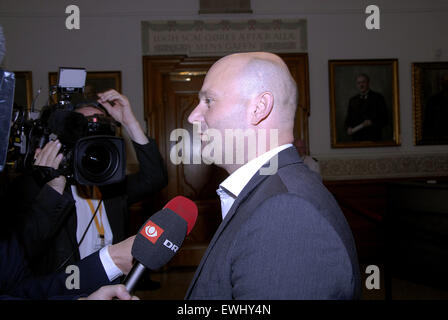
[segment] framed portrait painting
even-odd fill
[[[121,71],[94,71],[92,72],[87,72],[86,81],[84,90],[84,94],[74,94],[71,102],[75,105],[81,101],[89,100],[96,101],[97,99],[97,93],[106,91],[110,89],[114,89],[121,93]],[[49,72],[49,84],[50,88],[53,86],[57,85],[58,77],[58,72]],[[56,97],[52,98],[56,101]]]
[[[448,144],[448,62],[429,62],[425,63],[412,63],[412,70],[413,108],[414,128],[414,139],[415,145],[437,145]]]
[[[396,146],[400,145],[399,113],[398,72],[398,59],[377,59],[375,60],[329,60],[329,67],[331,144],[332,148],[359,147]]]

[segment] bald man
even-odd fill
[[[350,229],[341,211],[333,197],[323,185],[319,176],[309,170],[292,144],[293,140],[294,117],[297,104],[297,87],[286,65],[278,56],[268,53],[242,53],[227,56],[216,62],[208,72],[199,95],[200,101],[189,117],[189,123],[199,123],[203,140],[207,135],[207,130],[216,130],[226,136],[227,132],[238,129],[248,130],[254,133],[258,145],[255,158],[248,155],[251,145],[244,143],[245,162],[241,164],[223,161],[216,164],[227,170],[230,176],[220,184],[217,192],[220,197],[223,220],[207,249],[186,294],[186,299],[354,299],[360,296],[360,276],[355,246]],[[237,147],[225,148],[223,137],[222,155],[224,159],[228,152],[235,152]],[[271,167],[273,162],[278,164],[268,175],[263,169]],[[272,136],[265,131],[276,132]],[[278,137],[269,140],[264,137]]]

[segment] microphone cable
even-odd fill
[[[64,267],[67,262],[71,259],[77,250],[79,250],[79,248],[86,235],[86,234],[92,223],[103,201],[102,199],[101,199],[98,204],[98,205],[83,234],[79,242],[76,247],[72,252],[58,267],[55,271],[56,272],[57,272],[62,268]]]

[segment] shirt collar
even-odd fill
[[[363,98],[367,98],[369,93],[370,93],[370,88],[365,94],[361,94],[360,92],[360,97]]]
[[[224,191],[234,198],[238,197],[240,193],[250,180],[262,166],[278,153],[285,149],[294,146],[291,144],[284,144],[273,149],[250,161],[244,165],[239,168],[228,177],[219,185],[220,189]]]

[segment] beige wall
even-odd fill
[[[346,172],[342,178],[351,176],[350,162],[354,167],[359,159],[368,159],[370,168],[374,167],[381,176],[380,162],[385,160],[390,162],[431,157],[438,159],[428,173],[438,175],[448,171],[447,146],[413,146],[411,62],[448,61],[448,3],[444,1],[403,0],[370,2],[357,0],[335,1],[321,1],[252,0],[253,15],[197,15],[199,1],[191,0],[73,1],[81,10],[81,30],[66,30],[65,25],[65,7],[73,2],[56,0],[38,1],[12,0],[2,0],[0,4],[0,22],[3,26],[7,42],[7,53],[4,64],[7,69],[19,71],[32,71],[34,91],[41,87],[43,91],[36,105],[41,106],[45,104],[48,90],[48,71],[57,71],[59,66],[75,66],[84,67],[89,71],[122,70],[122,92],[130,98],[139,120],[143,123],[143,105],[141,31],[140,22],[149,20],[226,19],[305,18],[308,24],[307,28],[310,80],[311,115],[309,120],[311,154],[321,160],[324,167],[324,174],[335,180],[334,160],[345,160]],[[371,58],[397,58],[399,62],[399,84],[401,147],[392,147],[353,149],[332,149],[330,145],[330,128],[328,74],[328,59],[367,59]],[[381,30],[369,31],[364,27],[365,7],[370,4],[379,5],[381,12]],[[416,165],[402,174],[420,174],[427,165]],[[361,172],[357,177],[369,176]]]

